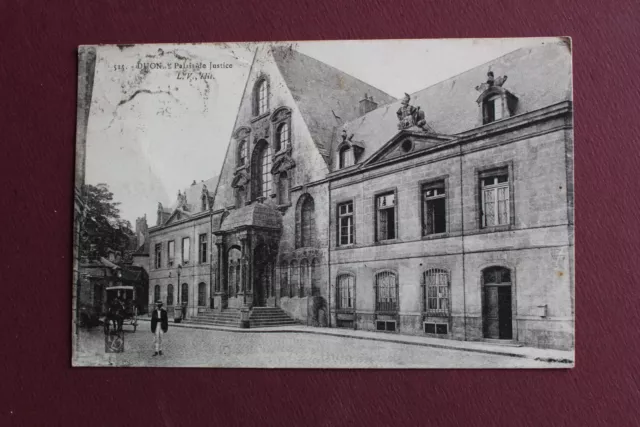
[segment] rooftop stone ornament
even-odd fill
[[[487,74],[487,81],[479,85],[474,88],[478,91],[482,93],[494,87],[501,87],[507,81],[507,76],[501,76],[497,78],[494,78],[494,74],[490,69]]]
[[[410,98],[409,94],[405,93],[405,96],[401,102],[402,105],[396,113],[399,120],[398,127],[401,130],[410,128],[416,126],[426,131],[432,131],[427,125],[425,118],[425,113],[418,107],[413,106],[409,104]]]

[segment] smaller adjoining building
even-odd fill
[[[189,188],[179,191],[175,203],[166,208],[158,202],[156,224],[148,229],[148,237],[133,258],[142,264],[146,255],[150,281],[148,300],[150,306],[160,299],[168,307],[170,317],[174,315],[176,306],[183,307],[187,317],[196,315],[199,308],[208,308],[213,306],[213,274],[211,268],[211,210],[213,202],[213,193],[217,184],[217,177],[198,183],[193,182]]]

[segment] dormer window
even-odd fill
[[[269,107],[268,102],[268,97],[269,93],[268,86],[268,82],[266,78],[262,78],[255,84],[254,95],[254,116],[260,116],[267,113]]]
[[[483,124],[491,123],[491,122],[502,119],[504,115],[503,112],[503,103],[501,95],[495,95],[486,99],[483,103]]]
[[[495,79],[493,72],[489,71],[486,82],[479,85],[475,89],[482,93],[477,100],[480,107],[481,121],[483,125],[509,117],[513,114],[516,108],[517,97],[501,86],[507,81],[507,76],[502,76]]]
[[[354,156],[353,149],[349,146],[345,146],[340,150],[339,155],[339,165],[340,169],[348,167],[353,165],[354,163]]]
[[[290,141],[290,128],[288,123],[284,122],[278,126],[277,130],[276,141],[276,151],[286,150],[288,148]]]

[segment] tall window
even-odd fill
[[[172,284],[169,284],[167,287],[167,306],[170,306],[174,304],[174,288]]]
[[[504,116],[502,98],[499,94],[494,96],[490,97],[483,102],[483,124],[491,123],[491,122],[502,119]]]
[[[376,311],[390,312],[394,312],[398,310],[398,296],[397,277],[395,273],[388,271],[379,272],[375,277]]]
[[[264,141],[260,141],[254,152],[253,161],[254,169],[253,174],[254,178],[253,185],[253,191],[254,199],[261,197],[268,198],[271,193],[272,186],[271,164],[272,166],[271,151],[269,145]]]
[[[392,192],[376,197],[376,211],[377,219],[376,236],[378,241],[390,240],[396,238],[396,206],[395,193]]]
[[[506,225],[510,223],[510,205],[509,182],[508,172],[505,168],[485,174],[481,178],[482,227],[488,227],[502,225]]]
[[[198,284],[198,306],[202,307],[206,306],[206,284],[202,282]]]
[[[311,266],[311,296],[320,296],[320,275],[321,273],[318,258],[313,258]]]
[[[154,290],[154,303],[155,303],[161,300],[160,285],[155,285]]]
[[[353,202],[346,202],[338,205],[338,245],[348,245],[354,243],[354,229],[353,206]]]
[[[291,264],[289,285],[289,296],[292,297],[295,295],[298,287],[299,281],[299,277],[298,264],[295,260],[291,262]]]
[[[237,159],[238,157],[237,166],[241,166],[245,165],[246,161],[246,152],[247,148],[245,139],[238,142],[237,151],[238,149],[238,153]]]
[[[423,274],[423,306],[428,313],[433,314],[442,314],[447,315],[449,314],[450,286],[448,272],[439,268],[426,270]]]
[[[266,80],[262,79],[257,84],[254,96],[255,96],[255,108],[254,115],[262,115],[268,111],[268,84]]]
[[[306,296],[309,285],[309,264],[307,260],[303,259],[300,263],[300,273],[299,296],[302,297]]]
[[[181,296],[180,294],[182,304],[188,304],[188,284],[183,282],[181,290]]]
[[[287,172],[280,172],[278,180],[278,190],[279,204],[283,205],[288,204],[290,200],[289,197],[289,180]]]
[[[446,232],[446,202],[445,185],[444,181],[441,181],[424,186],[422,191],[423,201],[423,235],[428,235],[442,233]]]
[[[287,149],[290,143],[290,128],[288,123],[284,122],[277,127],[277,131],[276,140],[277,144],[276,147],[276,151],[284,150]]]
[[[353,309],[355,306],[355,280],[353,276],[348,274],[343,274],[338,276],[337,281],[337,296],[336,301],[337,309]]]
[[[171,267],[174,265],[175,255],[175,240],[174,242],[173,240],[168,242],[168,266]]]
[[[188,264],[190,260],[190,240],[188,237],[182,239],[182,260],[183,264]]]
[[[289,279],[288,266],[287,262],[282,262],[280,268],[280,297],[289,297]]]
[[[308,247],[313,245],[314,235],[314,224],[314,199],[310,196],[306,196],[301,209],[301,247]]]
[[[208,262],[207,255],[208,257],[207,250],[207,235],[206,233],[204,234],[200,234],[199,237],[199,247],[200,263],[206,263]]]
[[[159,243],[155,245],[155,268],[157,269],[161,268],[162,264],[161,263],[161,254],[162,252],[161,243]]]
[[[353,150],[352,148],[347,146],[342,148],[339,153],[339,168],[345,168],[353,165],[354,163],[354,157]]]

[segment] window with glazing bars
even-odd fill
[[[162,250],[161,243],[159,243],[155,245],[155,268],[158,269],[162,267],[161,262],[161,256]]]
[[[260,185],[260,193],[262,197],[269,198],[271,191],[271,184],[272,180],[271,171],[271,164],[272,162],[270,149],[268,145],[265,145],[263,149],[260,152],[260,157],[259,162],[260,167],[259,174],[261,180]]]
[[[207,258],[207,234],[205,233],[206,234],[201,234],[199,235],[200,257],[200,263],[207,263],[208,259]]]
[[[188,264],[190,260],[190,240],[188,237],[182,239],[182,260],[183,264]]]
[[[169,284],[167,288],[167,306],[170,306],[174,304],[174,288],[172,284]]]
[[[167,250],[168,256],[168,261],[167,263],[168,267],[172,267],[174,265],[175,257],[175,240],[174,242],[173,240],[168,242]]]
[[[449,314],[450,288],[448,272],[446,270],[434,268],[436,269],[429,269],[423,273],[423,306],[426,312],[433,314],[441,314],[445,315]]]
[[[422,190],[423,202],[423,235],[429,235],[442,233],[446,232],[446,200],[445,185],[444,181],[440,181],[423,186],[423,192]]]
[[[376,197],[377,226],[376,231],[377,231],[376,236],[378,241],[390,240],[396,238],[396,206],[395,193],[392,192],[382,195]]]
[[[482,227],[488,227],[502,225],[508,225],[510,222],[510,196],[508,172],[505,170],[501,170],[494,173],[486,175],[480,178],[481,184],[482,222]]]
[[[397,305],[398,298],[397,277],[395,273],[386,271],[376,274],[375,280],[376,300],[376,310],[385,312],[398,311],[398,303]]]
[[[353,202],[341,203],[343,204],[338,205],[338,234],[339,232],[338,243],[340,245],[348,245],[354,243],[354,229],[353,206]]]
[[[278,146],[276,148],[277,151],[284,150],[289,146],[290,140],[290,133],[289,124],[285,122],[278,126],[277,135]]]
[[[338,276],[337,283],[337,294],[336,303],[338,309],[353,309],[355,306],[354,293],[354,289],[355,281],[353,276],[348,274],[343,274]]]

